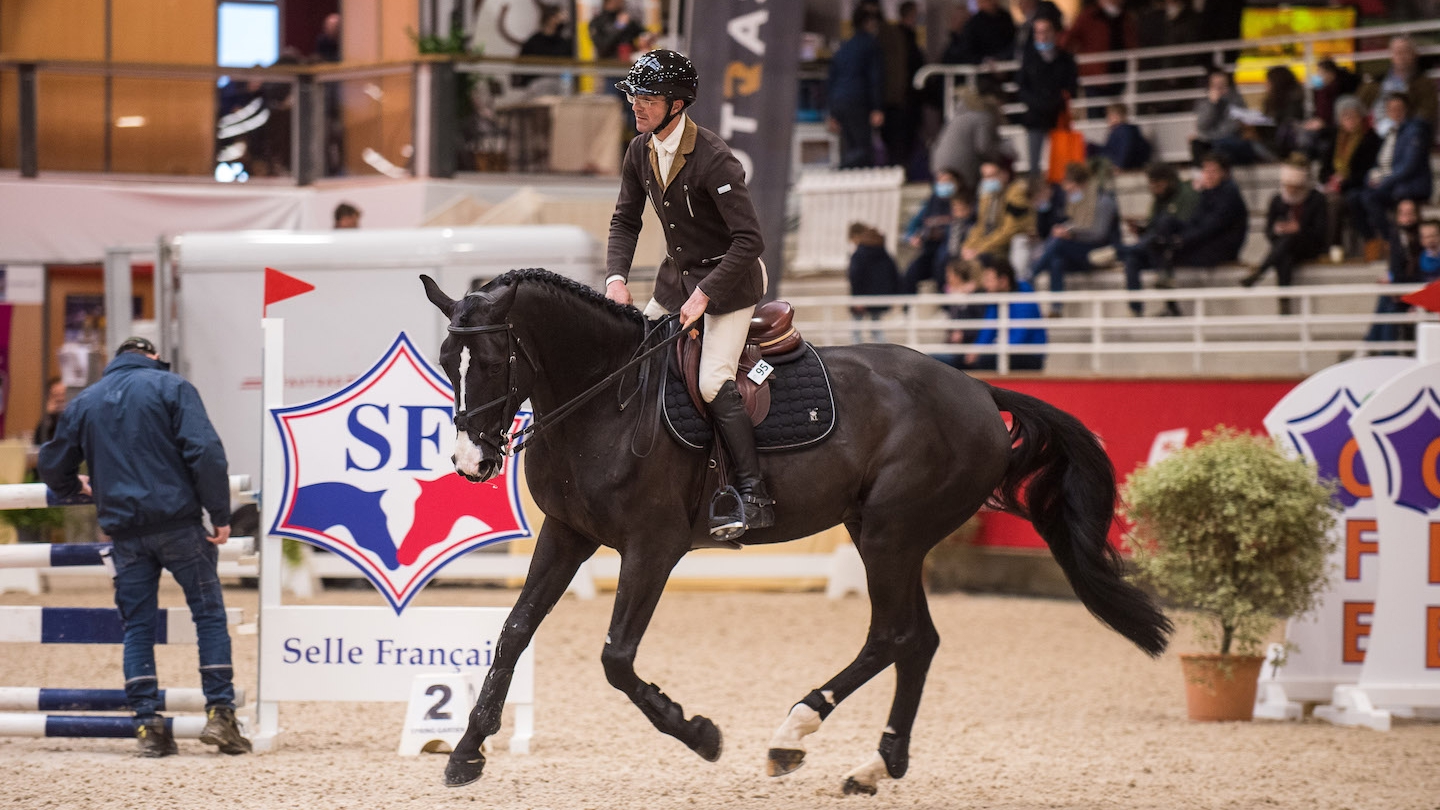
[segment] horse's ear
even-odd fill
[[[434,280],[427,275],[421,273],[420,278],[424,286],[427,297],[447,318],[453,317],[456,302],[445,294]]]

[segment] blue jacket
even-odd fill
[[[1008,331],[1008,345],[1037,344],[1044,345],[1047,341],[1046,329],[1041,328],[1017,326],[1017,322],[1024,320],[1043,320],[1039,306],[1032,301],[1020,301],[1009,303],[1008,315],[1010,323]],[[978,344],[991,345],[998,343],[999,329],[992,327],[987,327],[979,332],[974,342]],[[986,306],[984,316],[986,320],[997,321],[999,317],[999,304],[992,303]],[[1018,281],[1016,292],[1033,293],[1033,287],[1027,282]]]
[[[877,111],[883,109],[884,73],[883,58],[877,38],[861,30],[843,43],[833,56],[829,67],[828,88],[829,110],[855,109]]]
[[[1375,190],[1381,199],[1392,205],[1406,199],[1428,201],[1433,191],[1433,180],[1429,159],[1430,129],[1427,123],[1418,118],[1411,118],[1402,124],[1396,136],[1391,173],[1376,186]]]
[[[1111,129],[1099,153],[1108,159],[1117,169],[1124,170],[1142,169],[1149,161],[1152,153],[1152,147],[1136,124],[1126,122],[1118,125]]]
[[[126,353],[111,361],[100,380],[77,396],[62,413],[53,439],[40,449],[38,467],[42,479],[59,497],[72,497],[82,490],[77,474],[83,460],[88,466],[99,522],[106,533],[117,539],[170,530],[200,523],[202,505],[216,527],[230,525],[230,501],[227,460],[220,440],[206,414],[198,392],[188,381],[168,371],[169,365],[137,353]]]

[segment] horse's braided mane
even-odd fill
[[[528,282],[541,284],[561,292],[567,293],[611,314],[637,324],[643,323],[643,316],[635,306],[619,304],[592,288],[571,278],[540,268],[524,268],[509,271],[498,277],[491,283],[495,286],[505,286]]]

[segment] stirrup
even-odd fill
[[[735,486],[725,486],[716,491],[710,502],[709,511],[709,532],[712,538],[724,542],[733,542],[745,533],[748,528],[744,516],[744,502]],[[728,497],[734,505],[730,510],[721,511],[719,505]]]

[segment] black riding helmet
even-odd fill
[[[663,96],[667,101],[667,114],[657,129],[663,129],[674,116],[668,109],[671,102],[678,99],[683,101],[686,109],[697,99],[698,75],[691,61],[680,53],[666,49],[656,49],[642,55],[632,66],[624,79],[615,84],[616,89],[630,96],[646,95]]]

